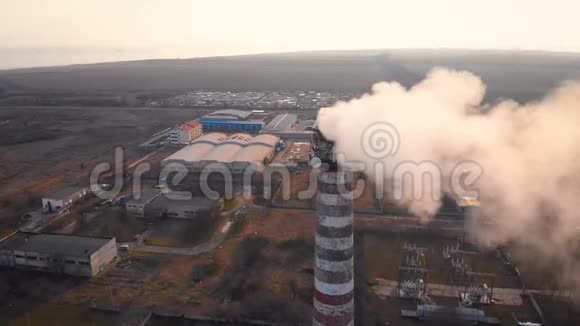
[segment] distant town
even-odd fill
[[[167,106],[176,107],[201,107],[220,108],[227,107],[231,108],[266,109],[317,109],[324,107],[331,106],[340,101],[347,101],[361,95],[361,93],[351,92],[320,92],[312,91],[254,91],[240,92],[218,91],[195,91],[161,100],[150,102],[150,106],[157,107]]]

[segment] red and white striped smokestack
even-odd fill
[[[315,275],[314,310],[313,325],[329,325],[337,326],[354,325],[354,271],[353,242],[352,173],[341,171],[321,172],[318,177],[319,192],[317,199],[317,209],[318,221],[315,239]]]

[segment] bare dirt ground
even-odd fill
[[[212,253],[191,257],[149,254],[133,252],[123,257],[102,274],[75,288],[70,289],[55,297],[54,301],[61,304],[73,304],[94,302],[105,305],[112,304],[135,308],[155,309],[170,312],[232,317],[236,316],[283,321],[293,320],[305,322],[310,319],[310,304],[313,282],[312,268],[314,220],[312,215],[296,211],[267,213],[259,209],[250,209],[247,219],[226,242]]]
[[[291,175],[289,184],[283,185],[281,187],[276,198],[274,200],[275,204],[286,205],[294,205],[302,207],[310,207],[310,202],[305,199],[300,199],[299,194],[309,189],[311,174],[312,174],[310,169],[305,169],[304,171]],[[274,173],[274,177],[276,176]]]
[[[353,189],[357,191],[362,191],[359,197],[354,200],[353,205],[353,209],[364,210],[374,210],[378,209],[376,204],[375,185],[370,179],[366,180],[358,180],[355,184]]]
[[[84,216],[80,216],[75,229],[71,233],[90,236],[109,237],[115,237],[118,242],[127,242],[135,240],[135,237],[139,235],[147,229],[146,221],[135,217],[127,215],[121,207],[103,207],[94,212],[94,210],[89,213],[85,213]]]
[[[94,303],[102,305],[115,305],[130,308],[141,308],[180,314],[208,315],[223,317],[241,317],[285,322],[308,323],[311,319],[311,309],[313,285],[313,246],[315,222],[315,213],[311,211],[249,208],[244,221],[236,225],[230,237],[213,252],[196,256],[181,256],[141,253],[137,251],[125,253],[104,272],[95,278],[78,282],[68,281],[62,284],[52,280],[37,281],[36,288],[48,287],[50,295],[42,297],[42,302],[61,305]],[[393,325],[416,325],[421,322],[410,320],[403,320],[399,317],[401,308],[413,308],[412,303],[391,298],[380,298],[371,290],[376,278],[397,279],[397,268],[402,256],[401,246],[405,242],[415,242],[418,246],[427,247],[428,267],[433,271],[428,278],[429,282],[445,283],[444,264],[440,251],[441,246],[455,241],[412,234],[401,234],[368,227],[381,223],[388,229],[398,222],[380,220],[374,224],[357,222],[355,217],[356,265],[355,270],[357,318],[364,325],[377,325],[389,322]],[[478,253],[473,270],[492,272],[502,267],[501,263],[483,253]],[[526,312],[527,306],[507,308],[498,306],[489,308],[489,315],[511,318],[511,312]],[[499,275],[497,285],[510,280]],[[436,303],[445,303],[449,298],[437,298]]]
[[[148,230],[148,235],[144,240],[144,244],[165,247],[174,247],[189,248],[206,241],[208,241],[217,230],[219,226],[223,224],[218,218],[214,218],[210,216],[201,216],[193,220],[187,220],[169,219],[155,222]]]
[[[137,145],[155,133],[179,122],[198,117],[202,113],[189,110],[171,110],[163,111],[145,110],[141,111],[137,110],[87,108],[82,110],[74,110],[54,108],[24,109],[1,108],[0,113],[0,197],[0,217],[16,217],[29,207],[39,207],[41,194],[57,190],[62,185],[86,184],[91,169],[98,163],[112,161],[115,146],[123,146],[128,161],[136,159],[145,154],[137,150]],[[18,223],[2,221],[8,227]]]
[[[135,252],[124,253],[102,274],[90,280],[0,269],[0,316],[18,320],[17,326],[28,320],[41,321],[48,319],[47,309],[58,315],[58,307],[73,305],[85,306],[91,303],[157,310],[176,313],[249,318],[288,322],[309,323],[311,319],[311,302],[313,286],[312,266],[315,219],[315,211],[264,209],[250,208],[242,222],[234,226],[234,232],[223,244],[210,253],[197,256],[178,256]],[[20,111],[0,109],[0,207],[0,226],[3,231],[16,228],[20,221],[18,216],[29,207],[38,207],[40,194],[58,189],[61,184],[75,184],[85,180],[91,167],[102,160],[110,160],[115,146],[124,145],[131,161],[145,154],[136,150],[136,146],[155,133],[175,123],[197,117],[193,111],[125,111],[89,109],[85,111],[50,109]],[[416,223],[411,220],[386,220],[355,216],[357,319],[361,325],[378,325],[388,321],[393,325],[416,325],[414,321],[402,321],[397,317],[405,303],[390,298],[380,299],[369,290],[376,278],[397,279],[397,268],[402,258],[401,247],[404,242],[412,242],[427,249],[427,261],[430,271],[428,282],[446,284],[446,264],[440,254],[444,245],[456,243],[453,239],[401,234],[392,227]],[[121,240],[129,240],[145,227],[144,222],[133,219],[125,219],[117,209],[105,208],[91,220],[80,219],[72,233],[114,236]],[[492,254],[478,253],[473,257],[465,257],[475,272],[496,273],[495,287],[516,287],[503,266]],[[100,316],[92,320],[83,311],[72,314],[75,319],[58,322],[80,325],[99,325]],[[294,200],[297,192],[307,187],[306,175],[301,175],[291,192]],[[497,307],[497,313],[507,317],[513,311]],[[356,205],[368,208],[371,202],[363,200]],[[80,212],[64,222],[74,222]],[[178,242],[190,241],[184,234]],[[25,312],[31,313],[30,319],[23,318]],[[169,152],[156,156],[157,161]]]

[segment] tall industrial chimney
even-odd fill
[[[317,214],[317,225],[315,239],[315,288],[313,301],[314,307],[313,325],[334,325],[339,326],[354,325],[354,285],[353,228],[352,189],[353,173],[338,170],[334,157],[329,151],[334,151],[334,146],[319,134],[315,141],[315,152],[321,164],[325,168],[318,177]]]

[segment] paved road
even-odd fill
[[[41,232],[45,226],[53,222],[56,218],[62,217],[66,215],[70,212],[68,208],[60,211],[56,213],[48,214],[44,214],[41,207],[36,210],[26,213],[32,217],[23,225],[19,229],[19,231],[26,232]]]

